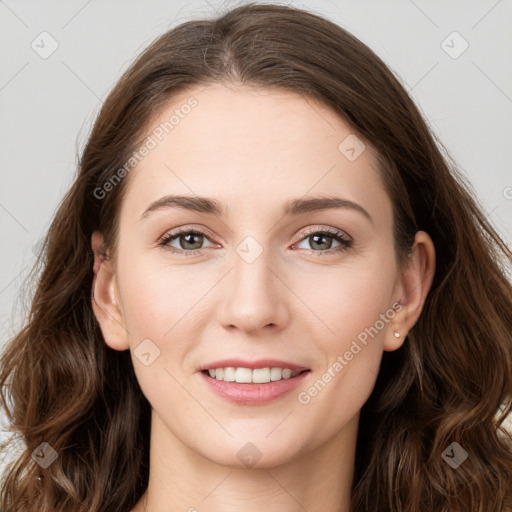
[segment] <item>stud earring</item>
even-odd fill
[[[399,332],[395,331],[394,334],[395,337],[397,338],[401,337],[400,336]]]

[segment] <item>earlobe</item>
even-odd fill
[[[396,315],[393,323],[384,343],[384,350],[392,351],[401,347],[408,333],[416,323],[420,316],[433,280],[435,269],[435,248],[431,238],[425,231],[417,231],[409,260],[401,270],[399,291],[401,298],[399,302],[402,308]]]
[[[385,351],[392,351],[396,350],[402,346],[405,340],[407,334],[400,330],[400,329],[396,323],[391,323],[391,332],[387,333],[384,343],[384,347],[383,347]]]
[[[94,275],[91,293],[92,308],[100,326],[106,344],[115,350],[125,350],[129,348],[128,334],[124,326],[124,321],[123,314],[116,296],[116,276],[110,260],[102,250],[103,239],[101,233],[97,232],[92,233],[91,242],[94,255],[94,262],[93,269]]]

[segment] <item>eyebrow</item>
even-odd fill
[[[282,213],[283,216],[297,216],[303,214],[329,209],[334,209],[338,208],[354,210],[362,214],[373,224],[373,220],[369,213],[359,204],[341,197],[329,196],[324,197],[314,197],[291,199],[286,201],[283,206]],[[182,195],[167,195],[152,203],[141,216],[140,220],[144,219],[153,211],[166,208],[180,208],[201,213],[219,216],[224,216],[227,211],[219,201],[215,199],[206,197]]]

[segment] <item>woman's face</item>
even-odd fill
[[[380,180],[374,152],[355,137],[350,127],[324,105],[283,90],[238,88],[213,85],[203,90],[194,88],[179,96],[151,122],[144,157],[130,175],[121,210],[118,248],[111,285],[113,296],[111,315],[124,329],[102,326],[107,344],[118,350],[130,349],[139,384],[168,435],[210,461],[237,466],[247,465],[247,453],[260,468],[285,462],[355,430],[360,410],[373,389],[383,350],[395,350],[403,341],[392,333],[399,323],[403,287],[393,248],[391,203]],[[222,367],[250,366],[257,361],[270,368],[295,365],[309,370],[298,377],[262,384],[220,382],[200,371],[226,359],[237,359],[249,364],[220,363]],[[337,207],[316,208],[307,201],[339,197]],[[277,370],[256,372],[263,381],[282,376]],[[185,196],[191,200],[181,207],[170,196]],[[200,198],[209,198],[219,210],[213,213]],[[235,372],[242,381],[248,374],[243,370]],[[268,359],[283,361],[287,365],[261,361]],[[270,389],[277,395],[269,399]],[[219,383],[220,393],[212,388]]]

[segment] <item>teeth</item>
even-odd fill
[[[238,383],[251,383],[252,381],[252,370],[248,368],[238,367],[240,368],[236,368],[235,375],[235,381]]]
[[[208,369],[208,372],[211,378],[228,382],[247,383],[266,383],[294,377],[299,373],[290,369],[272,368],[267,367],[265,368],[253,369],[241,367],[227,367],[225,368]]]
[[[236,380],[236,375],[235,370],[237,370],[233,367],[228,367],[224,369],[224,381],[233,382]]]
[[[270,377],[270,368],[263,368],[259,369],[256,369],[252,370],[252,382],[255,383],[265,383],[270,382],[271,378]]]
[[[289,369],[283,369],[282,374],[283,378],[286,379],[290,378],[292,374],[292,371]]]
[[[270,371],[270,380],[272,381],[281,380],[282,376],[282,369],[280,368],[271,368]]]

